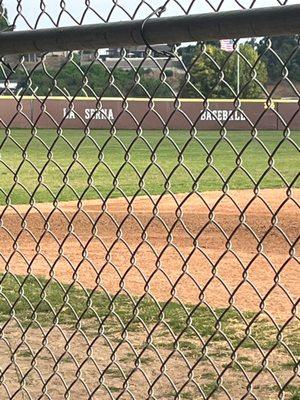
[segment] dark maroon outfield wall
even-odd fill
[[[224,123],[229,130],[251,130],[252,125],[262,130],[273,130],[282,129],[286,123],[292,130],[300,130],[300,117],[299,106],[296,101],[279,100],[274,102],[271,108],[267,108],[263,100],[246,100],[241,102],[240,111],[236,111],[231,100],[210,100],[209,108],[205,110],[201,101],[195,100],[182,100],[180,106],[171,100],[165,99],[155,100],[154,104],[149,104],[149,100],[137,99],[131,99],[124,103],[118,99],[103,99],[101,105],[97,104],[96,100],[81,98],[74,101],[71,108],[69,102],[62,98],[49,98],[43,103],[36,99],[24,98],[20,104],[13,98],[0,97],[0,125],[12,128],[29,128],[33,127],[55,129],[59,127],[73,129],[84,129],[88,127],[92,129],[106,129],[114,125],[118,129],[136,129],[140,126],[144,129],[161,129],[165,124],[171,129],[191,129],[194,123],[197,129],[208,130],[219,130]]]

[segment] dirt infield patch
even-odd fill
[[[0,363],[3,374],[0,390],[0,399],[46,398],[64,399],[69,398],[91,398],[98,400],[117,398],[132,399],[156,398],[163,400],[174,398],[179,392],[182,399],[239,399],[249,397],[274,400],[285,394],[287,400],[299,399],[298,357],[300,353],[299,322],[300,275],[296,255],[299,232],[299,189],[287,196],[284,190],[262,190],[258,197],[247,191],[230,191],[230,196],[221,196],[220,192],[160,197],[110,200],[104,204],[100,201],[61,203],[57,208],[48,204],[2,208],[0,231],[1,272],[12,273],[1,277],[0,316]],[[164,304],[164,315],[162,320],[157,301],[163,302],[173,300]],[[134,305],[140,296],[148,294],[139,304],[137,315]],[[111,303],[107,294],[121,294]],[[60,283],[75,283],[73,287],[61,287]],[[88,296],[91,306],[86,313]],[[187,322],[188,313],[192,322],[191,327]],[[79,287],[96,291],[83,292]],[[219,310],[231,306],[226,312]]]
[[[5,375],[5,385],[0,386],[1,399],[9,399],[7,392],[19,394],[13,397],[22,400],[30,396],[35,399],[42,398],[42,393],[47,393],[47,397],[55,400],[72,399],[82,399],[109,400],[118,398],[131,399],[148,399],[150,390],[156,399],[165,400],[175,399],[180,390],[182,399],[203,399],[208,397],[214,400],[237,399],[246,398],[249,387],[249,381],[252,380],[251,395],[259,399],[277,400],[280,389],[272,373],[280,383],[290,382],[285,389],[285,400],[297,400],[299,378],[291,379],[296,364],[280,348],[273,352],[268,358],[268,370],[263,368],[263,357],[260,351],[253,346],[249,348],[240,348],[236,354],[236,363],[232,364],[231,352],[225,342],[217,338],[210,343],[207,352],[210,358],[203,357],[198,364],[199,357],[202,353],[200,342],[188,337],[180,343],[180,350],[176,351],[165,342],[166,332],[158,328],[155,335],[155,346],[143,349],[146,332],[130,332],[126,341],[121,342],[121,338],[109,336],[112,348],[108,345],[107,337],[97,337],[97,330],[91,330],[83,335],[81,331],[75,333],[64,326],[63,333],[58,329],[49,330],[46,335],[47,339],[45,344],[45,333],[37,329],[30,329],[26,336],[26,343],[20,344],[20,339],[16,332],[15,326],[10,326],[5,330],[12,349],[17,349],[13,364],[5,342],[1,342],[0,362],[3,367],[7,369]],[[219,378],[218,370],[226,369],[221,382],[216,383]],[[93,351],[91,356],[88,349],[93,341]],[[22,376],[24,381],[20,384]]]
[[[160,301],[166,301],[172,297],[186,303],[198,303],[199,299],[213,307],[227,307],[231,303],[243,310],[257,311],[263,307],[272,314],[274,318],[291,315],[293,308],[300,296],[300,282],[299,265],[295,257],[299,232],[299,189],[294,190],[291,197],[283,189],[271,190],[262,190],[256,198],[250,190],[228,192],[231,196],[224,196],[219,192],[207,192],[200,195],[195,194],[157,197],[138,197],[130,202],[125,199],[113,199],[104,204],[99,200],[84,202],[78,210],[76,202],[62,203],[56,208],[49,204],[37,204],[32,208],[25,206],[2,208],[0,235],[1,271],[8,270],[13,273],[23,275],[29,273],[46,277],[53,276],[63,283],[77,282],[86,288],[102,287],[110,293],[127,292],[133,295],[142,295],[147,291]]]

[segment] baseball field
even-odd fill
[[[146,131],[140,138],[136,132],[121,131],[116,134],[110,134],[106,131],[93,131],[86,135],[81,131],[70,130],[58,135],[56,131],[40,130],[36,134],[27,130],[13,130],[12,134],[1,132],[0,139],[1,161],[0,165],[1,187],[0,203],[4,204],[8,193],[13,204],[27,204],[32,194],[37,202],[52,202],[55,196],[59,201],[99,198],[99,195],[117,197],[147,194],[141,190],[143,186],[149,194],[162,194],[166,185],[175,193],[189,193],[196,186],[200,192],[211,190],[221,190],[225,182],[233,189],[253,188],[256,183],[261,188],[277,188],[292,184],[295,188],[300,185],[296,176],[300,136],[300,132],[291,132],[288,138],[284,138],[283,133],[271,131],[254,134],[233,131],[221,137],[219,132],[200,132],[193,138],[189,132],[181,131],[171,131],[165,135],[158,131]]]
[[[0,243],[1,291],[0,296],[0,323],[10,344],[1,341],[0,362],[6,372],[6,384],[1,386],[2,396],[26,382],[28,393],[33,397],[47,386],[47,394],[54,397],[94,395],[93,399],[168,398],[179,392],[182,399],[214,398],[218,399],[256,397],[262,399],[276,399],[284,392],[289,400],[300,400],[299,384],[300,328],[299,312],[300,290],[299,263],[297,257],[300,218],[299,209],[300,190],[299,159],[300,132],[226,132],[198,132],[196,136],[184,131],[115,132],[49,131],[14,130],[0,133],[1,212]]]

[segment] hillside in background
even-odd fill
[[[295,88],[299,93],[300,91],[300,82],[297,82],[293,83],[295,90],[293,87],[288,81],[284,81],[279,83],[278,82],[268,83],[266,86],[267,91],[268,90],[269,94],[273,89],[274,91],[272,98],[293,98],[297,99],[299,98],[296,93]],[[274,89],[275,85],[276,86],[275,91]]]

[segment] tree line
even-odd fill
[[[73,59],[66,63],[60,70],[48,68],[46,62],[43,68],[32,71],[29,76],[23,68],[18,68],[10,79],[18,81],[18,88],[25,94],[30,94],[34,91],[40,95],[71,95],[117,97],[125,95],[132,97],[173,97],[176,93],[183,97],[188,97],[231,98],[236,95],[238,75],[237,70],[237,65],[239,61],[240,98],[255,98],[264,97],[264,88],[267,83],[276,83],[284,77],[296,82],[300,82],[300,62],[299,39],[297,35],[287,37],[275,37],[271,40],[264,38],[258,41],[254,39],[239,45],[239,56],[236,52],[230,53],[221,50],[218,40],[179,48],[178,53],[181,57],[186,70],[173,76],[173,72],[166,67],[165,71],[161,73],[145,69],[141,69],[137,72],[133,70],[124,70],[117,68],[111,73],[102,63],[97,62],[92,65],[80,65],[80,56],[76,53]],[[0,6],[0,29],[4,29],[8,26],[6,10]]]
[[[168,85],[162,84],[160,79],[148,70],[141,70],[137,73],[132,70],[115,69],[112,73],[105,68],[102,63],[96,63],[91,66],[80,66],[80,61],[69,62],[59,70],[52,70],[45,67],[36,70],[28,77],[22,70],[17,70],[14,75],[14,79],[18,81],[18,89],[21,89],[23,94],[31,94],[35,92],[40,95],[46,95],[59,96],[63,95],[76,96],[119,97],[125,96],[130,97],[168,97],[172,96],[172,91]]]
[[[8,28],[8,20],[7,9],[0,5],[0,31],[2,31]]]
[[[262,97],[264,92],[262,87],[268,84],[273,85],[279,82],[283,79],[288,79],[295,83],[300,82],[300,42],[299,35],[292,36],[265,38],[258,40],[252,39],[244,43],[239,46],[240,78],[241,97],[248,98]],[[179,49],[184,63],[190,71],[192,85],[186,86],[185,91],[188,96],[191,96],[198,91],[209,97],[231,97],[237,86],[237,59],[238,55],[235,53],[227,53],[220,50],[220,45],[218,41],[207,42],[207,45],[199,44]]]

